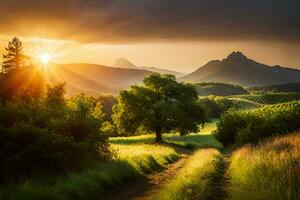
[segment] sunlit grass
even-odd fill
[[[142,173],[149,173],[162,167],[166,164],[171,163],[177,160],[180,156],[173,148],[161,145],[147,144],[134,144],[128,145],[114,144],[113,143],[112,148],[116,149],[118,154],[118,158],[119,160],[128,162],[129,164]]]
[[[205,148],[214,147],[212,148],[222,149],[223,147],[221,143],[219,143],[211,133],[216,129],[216,126],[217,120],[213,120],[212,122],[206,124],[203,129],[199,133],[195,133],[183,136],[181,136],[178,134],[164,134],[163,137],[163,141],[167,144],[171,144],[182,147],[183,148],[192,149]],[[113,144],[121,144],[125,145],[134,144],[154,144],[155,142],[155,135],[153,134],[149,134],[145,135],[136,136],[124,137],[116,137],[110,138],[110,142]]]
[[[223,179],[222,176],[224,175],[226,168],[225,160],[221,155],[216,149],[206,149],[202,150],[198,150],[189,160],[186,166],[179,172],[177,177],[162,188],[152,199],[159,200],[183,200],[202,199],[216,199],[221,198],[224,193],[220,190],[222,190]]]
[[[47,199],[55,200],[92,199],[103,198],[106,192],[116,189],[121,185],[128,181],[143,178],[145,175],[164,168],[164,165],[170,163],[175,162],[180,156],[173,148],[161,145],[147,144],[133,144],[127,145],[113,144],[111,147],[117,151],[118,155],[114,160],[104,163],[100,163],[89,169],[79,172],[69,173],[62,177],[57,179],[52,177],[53,180],[31,180],[16,186],[9,186],[0,190],[0,199],[13,199],[17,200],[22,199]]]
[[[256,147],[247,146],[235,152],[232,157],[232,162],[229,169],[230,181],[229,188],[230,200],[259,200],[263,199],[282,200],[294,200],[299,199],[300,195],[300,133],[283,137],[279,137],[273,140],[270,140]]]

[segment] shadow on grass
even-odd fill
[[[192,134],[184,136],[181,136],[177,134],[167,134],[163,135],[163,142],[161,143],[155,143],[155,136],[153,135],[131,136],[133,137],[121,137],[113,138],[109,141],[113,144],[120,144],[124,145],[137,144],[159,144],[166,145],[170,144],[179,147],[191,150],[193,150],[201,148],[215,148],[219,150],[222,150],[223,148],[222,144],[217,141],[214,136],[215,135],[208,135]]]

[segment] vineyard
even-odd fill
[[[273,104],[284,103],[294,101],[299,101],[300,99],[300,93],[275,93],[273,94],[267,94],[249,95],[242,95],[232,96],[233,98],[237,98],[247,100],[261,104],[266,104],[268,105]]]
[[[277,94],[271,94],[251,95],[242,95],[230,96],[229,98],[232,102],[232,109],[237,110],[246,110],[262,108],[268,107],[273,108],[278,107],[283,108],[292,106],[299,103],[300,99],[300,93],[279,93]]]

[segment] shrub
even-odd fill
[[[1,127],[1,164],[2,162],[1,171],[1,175],[2,181],[16,180],[43,173],[54,174],[61,173],[67,170],[78,168],[82,165],[81,161],[77,158],[83,158],[87,156],[87,146],[83,143],[75,143],[70,137],[65,137],[60,134],[53,133],[24,122],[20,122],[10,129]]]
[[[268,106],[261,109],[257,109],[249,111],[241,111],[229,112],[223,115],[220,120],[219,124],[217,125],[217,129],[214,133],[219,141],[226,146],[236,143],[238,144],[253,143],[257,142],[261,139],[269,136],[286,134],[296,130],[300,128],[300,105],[299,103],[293,104],[289,107],[280,107]]]
[[[1,181],[9,181],[13,182],[28,177],[34,177],[39,174],[56,174],[65,172],[69,170],[79,169],[98,160],[107,160],[113,157],[114,154],[111,150],[108,141],[108,136],[101,131],[103,120],[102,106],[96,102],[94,98],[81,95],[76,96],[67,102],[63,97],[64,91],[64,84],[53,88],[49,86],[46,98],[41,100],[8,102],[0,105],[0,143]]]
[[[229,110],[232,105],[232,101],[226,98],[222,97],[212,96],[208,96],[210,97],[200,98],[199,100],[200,104],[206,109],[208,116],[208,117],[213,118],[219,118],[221,114],[228,110]]]

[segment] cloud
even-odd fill
[[[228,0],[224,1],[216,0],[115,0],[50,0],[46,1],[36,0],[14,0],[0,2],[0,31],[5,34],[16,35],[21,35],[78,40],[83,42],[116,43],[124,43],[168,41],[182,41],[195,40],[199,41],[254,40],[259,41],[270,40],[292,42],[300,42],[300,0],[250,0]]]

